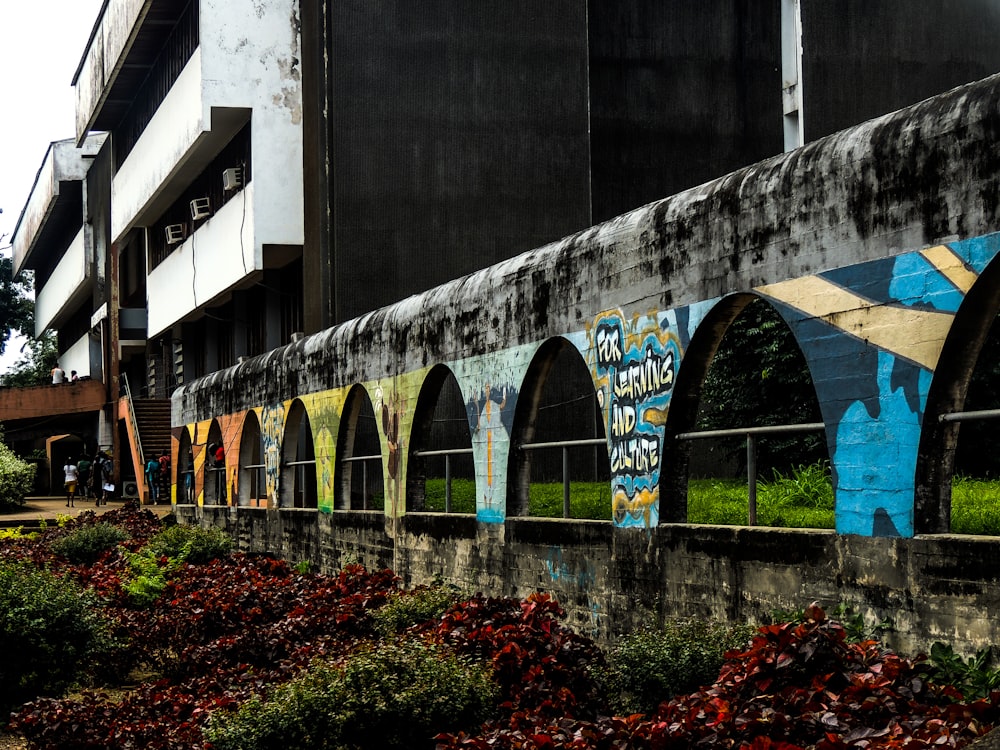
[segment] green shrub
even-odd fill
[[[69,580],[28,566],[7,564],[0,567],[0,668],[0,710],[7,711],[12,707],[41,695],[58,695],[78,679],[89,658],[100,648],[104,632],[93,597]]]
[[[8,446],[0,442],[0,512],[23,506],[25,497],[32,489],[37,468],[36,464],[24,461],[17,457]],[[4,438],[0,431],[0,441]]]
[[[440,646],[415,639],[376,646],[366,645],[345,660],[341,667],[317,661],[301,676],[274,691],[268,701],[251,700],[232,714],[214,714],[204,735],[216,750],[263,750],[347,748],[432,748],[434,734],[472,728],[485,719],[497,693],[488,668],[459,657]]]
[[[727,651],[746,647],[756,629],[748,625],[731,625],[695,620],[669,621],[661,628],[647,627],[623,637],[609,652],[607,666],[597,675],[605,687],[611,709],[618,715],[630,715],[636,713],[650,713],[663,701],[713,682],[717,677]]]
[[[458,594],[454,589],[438,586],[417,588],[411,591],[401,591],[392,594],[385,605],[372,613],[375,627],[378,632],[385,636],[401,632],[412,625],[419,624],[438,617],[458,600]]]
[[[122,588],[129,596],[132,603],[141,608],[149,607],[160,595],[166,587],[168,579],[185,561],[184,556],[164,558],[155,554],[147,547],[135,554],[123,548],[122,553],[130,565],[123,577]]]
[[[992,648],[983,649],[967,659],[956,653],[951,645],[936,641],[932,646],[929,659],[921,664],[921,675],[925,680],[938,688],[951,687],[957,689],[964,699],[970,701],[989,697],[992,692],[1000,689],[1000,671],[993,666]]]
[[[75,564],[92,564],[106,551],[113,548],[130,537],[128,533],[121,529],[106,523],[97,523],[80,526],[52,543],[50,548],[52,552],[65,557]]]
[[[196,526],[173,525],[159,532],[150,540],[146,547],[155,556],[183,559],[192,564],[206,563],[214,559],[226,557],[232,551],[233,541],[225,532],[215,528],[206,529]]]

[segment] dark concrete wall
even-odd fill
[[[1000,46],[996,42],[1000,27],[1000,5],[993,0],[922,0],[918,3],[903,3],[893,0],[802,0],[804,113],[806,140],[813,140],[943,92],[961,84],[1000,72]]]
[[[539,590],[552,593],[567,611],[567,622],[580,632],[607,641],[644,624],[672,617],[699,617],[725,621],[763,622],[773,610],[798,610],[816,599],[829,610],[841,603],[864,615],[869,626],[889,620],[894,626],[885,636],[889,644],[911,655],[941,639],[968,653],[1000,641],[1000,624],[993,615],[1000,605],[1000,540],[943,535],[912,539],[877,539],[819,531],[711,526],[664,525],[642,535],[596,522],[511,518],[504,525],[480,524],[471,516],[417,513],[394,521],[375,513],[247,509],[212,506],[176,506],[180,522],[221,528],[233,536],[242,552],[269,552],[294,562],[307,561],[324,572],[334,572],[350,561],[372,568],[391,567],[407,586],[430,583],[436,576],[467,591],[522,597]]]
[[[782,151],[780,11],[778,0],[749,3],[726,0],[704,0],[694,3],[671,3],[654,0],[623,3],[616,0],[589,0],[588,9],[590,64],[591,151],[594,222],[599,222],[732,171]]]
[[[472,3],[455,0],[415,3],[402,0],[374,3],[363,1],[332,3],[331,82],[333,232],[337,318],[345,320],[589,225],[586,8],[579,0],[482,0]]]

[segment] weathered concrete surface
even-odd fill
[[[567,611],[567,622],[579,631],[608,642],[642,624],[670,617],[691,616],[724,621],[763,621],[775,610],[796,610],[816,600],[829,609],[842,603],[863,614],[869,624],[892,621],[885,641],[903,653],[916,654],[940,639],[968,653],[1000,641],[1000,539],[945,535],[888,540],[807,530],[666,524],[644,534],[598,522],[511,518],[504,524],[482,524],[469,515],[411,514],[394,521],[374,512],[334,512],[178,505],[175,509],[180,522],[218,527],[230,533],[244,552],[271,552],[293,562],[307,561],[330,573],[353,561],[375,569],[391,567],[409,587],[439,578],[470,591],[522,597],[539,590],[552,593]]]
[[[627,305],[631,309],[669,309],[821,271],[894,255],[950,239],[975,237],[1000,228],[1000,76],[994,76],[738,171],[356,319],[185,386],[175,397],[174,425],[311,392],[368,380],[391,371],[413,370],[437,361],[459,359],[563,334],[590,324],[596,312]]]

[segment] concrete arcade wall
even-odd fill
[[[951,457],[958,430],[938,423],[938,414],[959,410],[979,347],[1000,306],[994,259],[1000,249],[1000,77],[992,77],[731,174],[187,385],[173,395],[174,467],[184,462],[180,446],[192,446],[196,504],[177,507],[181,520],[226,527],[246,550],[267,551],[332,570],[349,559],[391,567],[410,583],[437,576],[492,593],[522,595],[541,587],[557,594],[578,627],[607,639],[648,616],[685,615],[746,618],[820,601],[852,604],[873,619],[894,618],[902,646],[918,646],[940,637],[971,649],[1000,638],[989,617],[998,604],[997,540],[947,536]],[[700,384],[724,329],[751,297],[767,299],[789,325],[807,361],[821,407],[834,476],[837,533],[686,525],[686,461],[670,437],[693,427]],[[518,518],[523,487],[518,479],[514,446],[532,433],[538,388],[555,343],[575,348],[591,375],[607,431],[614,524]],[[414,513],[406,491],[418,400],[442,367],[455,376],[466,402],[478,490],[476,517]],[[344,462],[357,417],[344,407],[361,388],[378,414],[386,513],[345,511]],[[221,437],[229,457],[225,475],[230,498],[240,497],[243,439],[259,424],[269,508],[206,506],[204,450],[210,434]],[[302,414],[308,414],[316,463],[316,510],[289,509],[287,461]]]

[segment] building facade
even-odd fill
[[[27,249],[18,268],[35,269],[41,327],[59,331],[60,355],[70,368],[100,376],[108,392],[103,443],[130,445],[135,476],[142,476],[141,419],[117,399],[165,400],[176,388],[307,335],[351,319],[850,125],[1000,70],[1000,10],[989,0],[923,2],[920,14],[900,14],[894,2],[850,0],[707,0],[697,3],[595,0],[402,1],[258,0],[249,7],[231,0],[110,0],[103,6],[73,80],[77,103],[75,142],[89,167],[78,179],[89,277],[79,280],[79,249],[68,240],[76,224],[52,216],[40,234],[27,222],[14,239]]]

